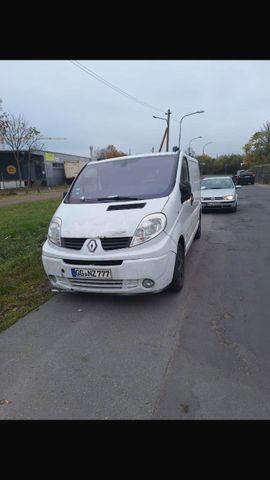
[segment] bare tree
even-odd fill
[[[21,188],[22,182],[22,178],[20,158],[20,151],[24,149],[29,149],[30,144],[30,151],[39,138],[40,132],[37,131],[35,127],[31,127],[22,115],[17,116],[10,114],[5,113],[1,116],[0,129],[0,133],[5,143],[10,147],[12,151],[17,164],[19,179],[19,185]]]
[[[0,143],[4,144],[4,140],[2,134],[2,128],[4,120],[4,116],[3,112],[2,114],[0,113]],[[2,111],[2,105],[3,101],[0,97],[0,112]]]
[[[29,187],[31,183],[31,172],[32,154],[34,150],[44,150],[45,146],[42,142],[42,137],[39,131],[34,127],[30,127],[28,130],[27,140],[26,141],[26,145],[28,152],[28,173],[27,188],[27,192],[29,191]]]

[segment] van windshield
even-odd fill
[[[105,160],[85,167],[78,176],[65,200],[68,203],[85,203],[106,202],[143,199],[164,197],[169,195],[175,184],[178,161],[178,155],[155,156],[132,158],[117,160]]]
[[[234,188],[234,185],[231,179],[232,178],[216,178],[212,177],[214,178],[203,179],[201,182],[201,188],[204,189],[223,189]]]

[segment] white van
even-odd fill
[[[201,238],[201,201],[200,174],[197,160],[179,151],[175,152],[127,156],[88,163],[77,176],[51,220],[48,232],[48,238],[43,246],[42,255],[43,266],[54,289],[61,291],[102,292],[128,294],[134,293],[159,292],[169,287],[171,291],[177,292],[181,290],[184,280],[184,260],[194,238]]]

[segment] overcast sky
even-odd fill
[[[3,110],[15,114],[22,113],[32,126],[36,127],[44,136],[67,137],[62,141],[46,141],[47,150],[89,156],[89,147],[102,148],[112,144],[127,153],[131,150],[131,154],[151,152],[152,147],[158,151],[166,125],[164,121],[152,118],[153,115],[164,116],[169,107],[172,112],[170,138],[170,149],[178,144],[179,120],[184,115],[197,110],[205,110],[205,113],[191,116],[184,119],[182,123],[181,148],[186,149],[191,138],[200,136],[204,138],[192,141],[192,146],[198,155],[202,153],[203,144],[213,142],[205,147],[205,152],[212,156],[235,153],[243,153],[242,148],[253,133],[261,128],[266,121],[270,119],[270,61],[185,61],[181,60],[177,61],[113,61],[79,60],[82,64],[112,84],[136,98],[153,106],[156,110],[141,105],[118,93],[78,68],[69,61],[34,61],[0,61],[0,97],[3,101]]]

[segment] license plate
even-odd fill
[[[112,278],[111,270],[105,270],[89,269],[71,268],[71,273],[73,278],[97,278],[101,279],[106,278]]]
[[[217,203],[211,202],[213,203],[208,203],[208,206],[214,206],[212,207],[219,206],[221,205],[218,203]]]

